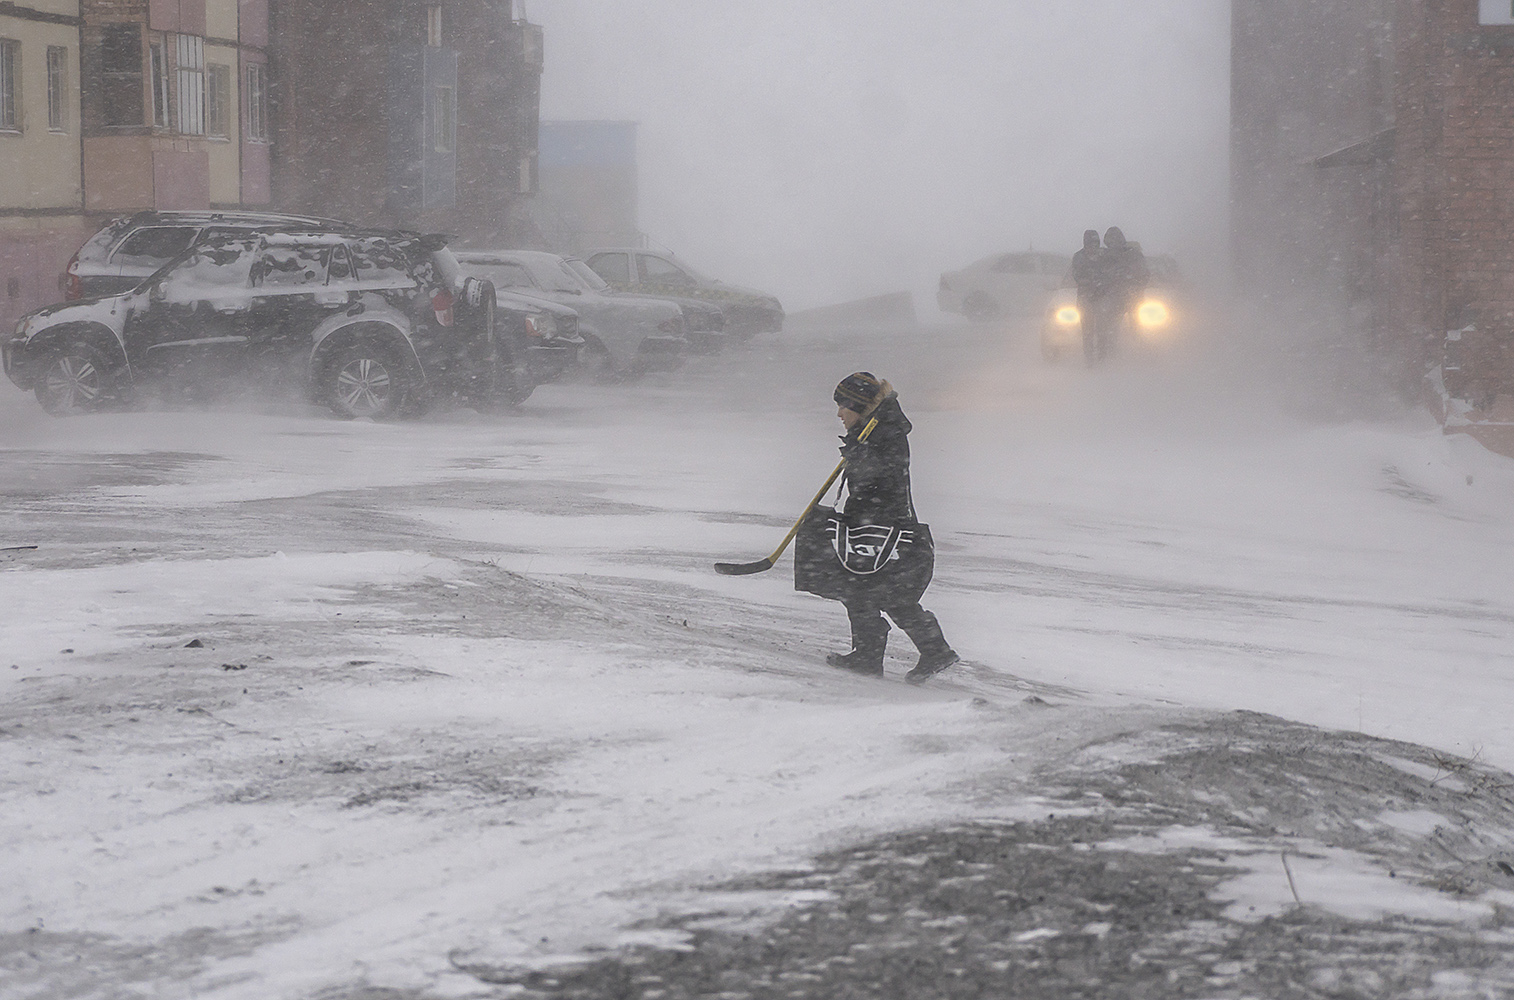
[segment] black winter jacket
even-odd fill
[[[840,451],[847,463],[845,477],[848,494],[843,510],[846,515],[873,523],[905,523],[917,520],[912,502],[909,471],[910,457],[908,438],[912,425],[902,411],[896,397],[890,396],[869,416],[843,436]],[[879,423],[864,442],[858,439],[869,420],[876,417]]]

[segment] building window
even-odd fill
[[[427,7],[427,45],[439,48],[442,44],[442,6],[434,4]]]
[[[451,152],[454,147],[454,125],[455,121],[454,100],[454,90],[450,87],[434,87],[432,91],[431,114],[431,133],[433,149],[437,152]]]
[[[103,124],[110,126],[142,126],[144,117],[142,74],[143,70],[142,35],[138,25],[132,23],[106,24],[102,29],[100,55],[101,85]]]
[[[150,64],[153,107],[152,125],[167,129],[170,120],[169,103],[170,86],[166,42],[162,39],[157,39],[150,44]]]
[[[211,64],[207,67],[206,78],[206,130],[210,136],[225,138],[231,135],[231,66],[220,64]]]
[[[189,135],[203,135],[206,131],[206,80],[204,56],[204,38],[180,33],[176,38],[177,73],[178,132]]]
[[[20,105],[19,92],[20,78],[19,69],[20,47],[19,42],[8,39],[0,39],[0,131],[9,132],[20,132],[19,109]]]
[[[268,141],[267,119],[267,100],[265,74],[265,66],[261,63],[249,63],[246,68],[246,108],[247,138],[257,141]]]
[[[68,89],[67,64],[67,48],[59,46],[48,46],[46,52],[47,97],[48,103],[48,122],[49,130],[55,132],[66,132],[68,126],[67,113]]]

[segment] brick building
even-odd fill
[[[1514,150],[1514,4],[1509,0],[1232,0],[1232,216],[1234,261],[1241,290],[1286,328],[1312,330],[1315,339],[1341,348],[1409,395],[1445,360],[1447,387],[1486,409],[1502,394],[1514,393]]]
[[[343,218],[365,223],[449,232],[482,245],[530,240],[523,197],[535,191],[542,43],[541,29],[517,16],[511,0],[329,0],[320,4],[275,0],[272,23],[272,113],[275,126],[274,203],[283,210]]]

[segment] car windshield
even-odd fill
[[[537,268],[532,268],[532,272],[549,291],[580,293],[585,289],[584,283],[578,279],[577,275],[562,262],[558,261],[552,264]]]
[[[564,263],[590,288],[597,291],[604,291],[610,289],[608,283],[582,260],[575,258],[565,259]]]

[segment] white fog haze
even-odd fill
[[[0,1000],[1199,1000],[1490,1000],[1514,996],[1514,253],[1513,15],[1475,0],[959,0],[32,0],[0,12]]]
[[[699,0],[630,4],[590,0],[533,0],[527,10],[546,26],[549,50],[543,88],[543,119],[624,119],[639,122],[642,229],[695,264],[729,280],[774,289],[795,310],[895,290],[912,290],[923,313],[931,314],[937,275],[993,252],[1034,247],[1071,254],[1085,229],[1119,225],[1151,251],[1176,253],[1206,278],[1223,277],[1227,242],[1229,7],[1216,0],[1163,0],[1135,5],[1113,1],[966,0],[942,4],[857,0],[710,3]]]

